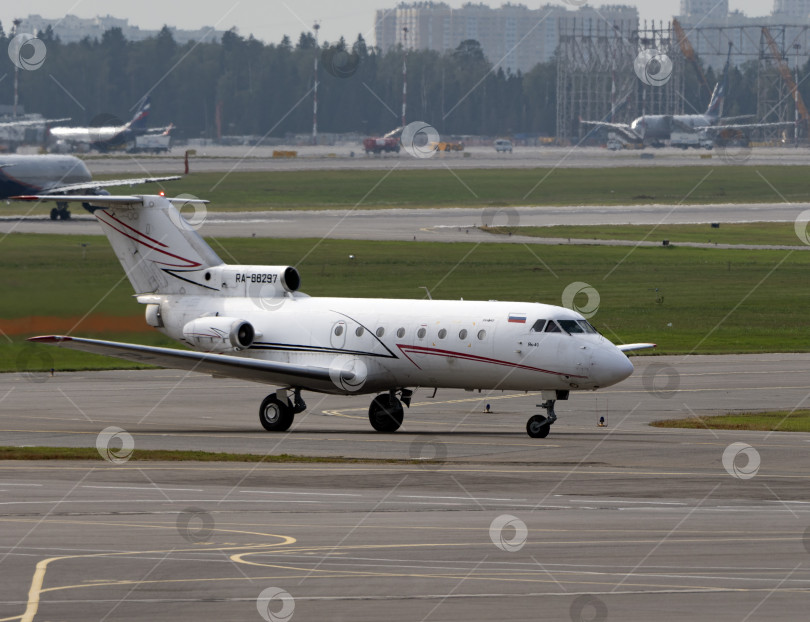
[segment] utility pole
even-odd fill
[[[14,87],[13,110],[13,117],[17,119],[18,113],[18,79],[19,69],[15,61],[14,76]],[[13,20],[13,24],[12,39],[18,34],[18,30],[22,20],[18,18]],[[21,46],[18,46],[18,52],[21,53]]]
[[[401,124],[404,129],[406,123],[406,105],[407,83],[407,63],[408,45],[407,40],[408,28],[403,26],[403,44],[404,48],[403,63],[403,81],[402,104],[402,112]]]
[[[800,84],[799,77],[799,64],[800,60],[799,53],[800,55],[801,44],[795,42],[794,46],[796,58],[795,69],[796,75],[795,79],[794,98],[794,136],[795,146],[798,147],[799,141],[799,106],[798,99],[799,95],[798,86]]]
[[[313,108],[313,121],[312,142],[313,146],[318,144],[317,127],[317,102],[318,80],[318,63],[320,48],[319,50],[318,35],[320,24],[316,21],[313,26],[315,33],[315,47],[314,70]]]

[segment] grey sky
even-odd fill
[[[295,40],[300,32],[310,28],[315,20],[321,21],[321,39],[333,41],[342,35],[352,42],[360,32],[370,42],[374,41],[373,27],[375,9],[395,7],[399,0],[222,0],[218,1],[178,0],[171,2],[152,0],[28,0],[24,2],[4,2],[0,10],[3,26],[8,32],[13,18],[36,14],[55,19],[70,13],[84,18],[107,14],[121,18],[129,18],[130,24],[154,30],[166,24],[182,28],[195,29],[204,26],[215,26],[219,29],[227,29],[235,25],[243,36],[251,34],[267,42],[278,42],[286,32]],[[665,20],[679,11],[680,0],[591,0],[591,5],[612,4],[637,5],[642,19]],[[772,10],[773,0],[730,0],[730,8],[741,10],[752,16],[768,14]],[[533,9],[547,3],[564,4],[563,0],[518,0]],[[444,0],[453,7],[461,6],[466,0]],[[505,0],[484,1],[491,6],[500,6]]]

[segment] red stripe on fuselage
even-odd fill
[[[405,357],[418,368],[422,369],[419,365],[408,356],[408,352],[451,358],[455,358],[488,364],[492,364],[559,376],[564,376],[572,378],[587,379],[587,376],[583,376],[548,370],[525,365],[461,352],[457,352],[419,346],[414,346],[402,344],[397,344],[397,346]]]

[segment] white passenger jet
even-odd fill
[[[301,391],[346,395],[375,394],[369,409],[370,424],[379,432],[395,432],[403,422],[403,403],[409,407],[414,387],[542,392],[544,415],[536,414],[527,421],[527,432],[533,438],[545,438],[556,418],[554,401],[567,399],[571,390],[597,390],[629,378],[634,367],[623,352],[655,346],[651,344],[614,345],[593,328],[581,314],[562,307],[536,303],[308,297],[299,291],[300,273],[292,266],[228,265],[222,261],[173,205],[189,200],[147,196],[32,196],[16,198],[27,200],[79,201],[99,220],[145,311],[145,323],[189,347],[191,351],[65,336],[33,337],[30,341],[112,356],[136,362],[276,385],[277,389],[262,401],[259,417],[266,431],[286,431],[305,406]]]

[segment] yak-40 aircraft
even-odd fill
[[[192,349],[191,351],[65,336],[37,336],[30,340],[139,362],[274,385],[279,388],[263,400],[258,416],[267,431],[286,431],[305,408],[302,391],[344,395],[375,394],[369,409],[370,425],[379,432],[395,432],[403,422],[403,403],[408,407],[415,387],[542,392],[544,415],[536,414],[528,420],[527,431],[532,438],[545,438],[556,419],[554,402],[567,399],[571,390],[594,390],[615,384],[630,376],[634,367],[623,352],[655,346],[651,344],[615,345],[596,331],[582,315],[566,308],[538,303],[339,298],[311,297],[299,292],[300,276],[293,266],[226,265],[178,212],[174,204],[189,201],[158,196],[28,196],[22,200],[78,201],[99,220],[145,311],[146,323]]]

